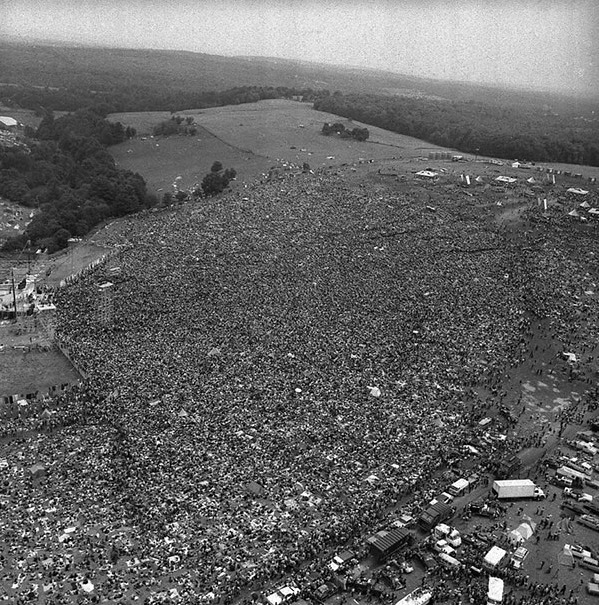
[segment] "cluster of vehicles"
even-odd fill
[[[430,492],[425,508],[418,513],[399,512],[389,524],[368,539],[369,554],[378,565],[373,571],[359,564],[358,557],[350,550],[341,550],[328,563],[329,576],[325,582],[312,587],[308,597],[315,603],[323,603],[340,589],[352,589],[361,594],[392,598],[394,592],[407,587],[406,576],[414,571],[412,560],[418,560],[426,571],[440,566],[460,568],[466,560],[472,571],[489,576],[488,604],[502,603],[502,587],[495,577],[504,568],[522,569],[529,556],[529,551],[524,542],[515,542],[513,547],[500,548],[502,535],[481,529],[462,533],[449,523],[456,512],[455,501],[469,493],[479,482],[477,474],[456,479],[440,493]],[[574,513],[579,523],[599,532],[599,499],[584,490],[585,486],[599,488],[592,480],[591,474],[595,469],[591,459],[599,450],[589,439],[580,438],[569,444],[577,449],[576,457],[558,456],[544,461],[547,466],[555,469],[555,479],[564,489],[562,507]],[[546,493],[530,479],[512,479],[514,470],[519,472],[521,463],[513,456],[499,462],[498,469],[499,478],[492,483],[489,497],[467,503],[463,509],[464,518],[476,515],[495,519],[505,513],[510,502],[522,500],[544,500]],[[595,581],[588,584],[589,593],[599,595],[599,554],[583,546],[566,546],[582,568],[593,571]],[[284,586],[266,596],[267,605],[283,605],[299,600],[299,590],[294,586]],[[418,605],[431,601],[431,593],[421,590],[408,594],[396,605]],[[429,535],[416,543],[416,529]],[[510,533],[520,531],[520,527]]]

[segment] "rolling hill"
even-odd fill
[[[0,95],[6,98],[20,87],[88,90],[93,94],[114,93],[124,88],[148,91],[174,91],[191,92],[221,91],[240,86],[266,86],[349,92],[366,92],[390,95],[423,96],[459,101],[467,100],[512,105],[551,105],[556,112],[589,113],[594,107],[592,100],[580,100],[538,92],[501,89],[460,82],[454,82],[412,77],[391,72],[261,57],[228,57],[182,51],[125,49],[39,44],[21,44],[0,42]]]

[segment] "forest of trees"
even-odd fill
[[[319,97],[314,104],[315,109],[421,139],[441,146],[453,148],[469,153],[503,158],[533,161],[548,161],[599,166],[599,121],[581,123],[573,117],[566,118],[535,108],[528,109],[462,101],[450,101],[421,98],[399,97],[359,94],[346,95],[336,93]]]
[[[138,174],[117,168],[106,146],[121,142],[134,135],[135,131],[118,123],[111,123],[105,119],[105,107],[80,110],[56,119],[50,113],[44,118],[35,132],[29,132],[28,148],[18,147],[0,148],[0,196],[29,207],[39,209],[23,235],[9,239],[4,245],[3,250],[22,249],[29,239],[34,246],[53,252],[66,246],[70,237],[83,236],[104,219],[122,216],[155,205],[156,198],[147,194],[145,180]]]
[[[151,87],[122,85],[115,89],[104,91],[92,91],[84,87],[54,88],[21,85],[4,87],[0,85],[0,102],[7,106],[17,106],[41,112],[54,111],[75,111],[82,107],[103,105],[109,113],[140,111],[166,111],[175,112],[190,109],[202,109],[211,107],[249,103],[267,99],[302,97],[304,101],[311,102],[317,100],[322,93],[309,88],[297,88],[262,86],[243,86],[221,91],[192,91],[161,86]]]

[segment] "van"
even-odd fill
[[[451,529],[446,523],[441,523],[434,527],[433,534],[434,538],[438,540],[446,538],[450,533]]]
[[[461,562],[454,557],[443,552],[438,555],[438,556],[442,564],[447,567],[452,568],[457,568],[461,567]]]
[[[511,563],[513,567],[520,570],[529,553],[527,548],[521,546],[517,548],[511,558]]]

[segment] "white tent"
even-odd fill
[[[0,123],[7,127],[14,127],[18,125],[18,122],[14,118],[6,116],[0,116]]]
[[[534,524],[525,522],[520,524],[517,528],[509,532],[508,537],[510,541],[514,543],[519,544],[529,539],[533,535],[534,531]]]
[[[580,204],[581,209],[582,208],[590,208],[590,204],[586,201],[585,201]]]
[[[589,193],[589,192],[580,188],[571,188],[567,189],[568,194],[569,193],[572,193],[580,195],[585,195]]]
[[[499,176],[495,178],[495,181],[506,183],[510,183],[509,184],[513,183],[517,181],[517,179],[515,178],[504,176]]]
[[[568,216],[579,217],[580,217],[580,215],[576,209],[575,209],[568,213]]]

